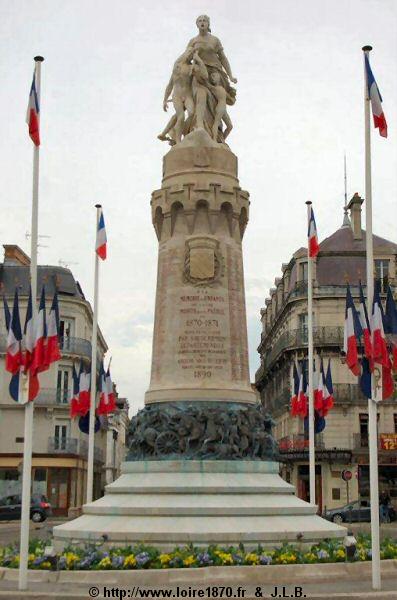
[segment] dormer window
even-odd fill
[[[307,261],[305,262],[301,262],[299,265],[299,281],[306,282],[308,281],[308,265]]]
[[[377,259],[374,261],[375,271],[375,280],[380,283],[380,289],[381,293],[387,293],[387,288],[389,281],[389,259]]]

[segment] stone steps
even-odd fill
[[[165,549],[189,543],[204,545],[213,543],[224,545],[243,543],[249,546],[255,546],[260,543],[267,546],[274,546],[284,541],[295,542],[299,539],[308,544],[327,537],[343,537],[347,529],[323,519],[316,514],[317,507],[305,502],[294,495],[294,488],[278,476],[278,463],[261,461],[131,461],[123,464],[122,474],[118,480],[107,486],[105,496],[83,507],[83,516],[54,528],[54,538],[57,548],[73,542],[103,541],[103,534],[107,535],[107,543],[123,545],[144,542]]]
[[[203,494],[160,494],[156,496],[147,493],[143,494],[121,494],[109,494],[89,505],[84,506],[84,514],[111,515],[117,510],[117,514],[133,516],[140,515],[146,516],[150,515],[157,516],[199,516],[203,515],[216,516],[251,515],[255,516],[316,514],[316,507],[306,503],[293,495],[269,494],[208,494],[204,498]]]

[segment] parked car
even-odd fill
[[[0,520],[19,520],[21,517],[21,494],[16,494],[0,498]],[[52,512],[51,506],[45,495],[39,494],[35,494],[31,496],[30,519],[34,522],[38,523],[46,520],[48,516],[51,516]]]
[[[351,522],[369,522],[371,519],[370,502],[367,500],[358,501],[358,500],[337,508],[324,511],[323,517],[336,523]],[[396,513],[393,507],[389,507],[389,513],[390,521],[396,520]]]

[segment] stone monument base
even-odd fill
[[[347,529],[319,517],[316,513],[317,507],[295,497],[295,488],[280,477],[278,463],[273,461],[237,460],[233,461],[213,460],[179,460],[163,461],[133,461],[122,463],[122,476],[105,488],[105,496],[83,507],[83,515],[74,520],[54,527],[54,542],[57,549],[73,544],[101,541],[106,533],[108,545],[128,545],[136,543],[146,543],[165,550],[184,544],[206,545],[210,544],[231,545],[242,543],[248,548],[261,544],[267,547],[274,547],[284,541],[311,544],[325,538],[343,537]]]

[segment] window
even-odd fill
[[[66,449],[67,437],[67,425],[56,425],[55,428],[55,441],[54,445],[55,449],[61,450],[65,450]]]
[[[340,500],[341,496],[340,492],[340,488],[332,488],[332,500]]]
[[[299,315],[299,327],[302,343],[308,343],[308,315],[309,314],[305,313]]]
[[[71,386],[72,374],[70,368],[63,367],[59,367],[57,377],[57,403],[66,404],[68,403],[69,398],[71,390]]]
[[[394,433],[397,433],[397,413],[395,413],[394,416]]]
[[[389,279],[389,259],[378,259],[374,261],[375,265],[375,280],[380,283],[380,290],[382,293],[386,293]]]
[[[308,263],[306,262],[301,262],[299,265],[299,280],[302,282],[307,282],[308,280]]]
[[[74,334],[74,324],[73,320],[65,318],[60,318],[60,329],[61,347],[65,350],[70,349],[71,343],[71,339]]]
[[[368,414],[361,414],[359,415],[360,435],[360,446],[363,447],[368,447]]]

